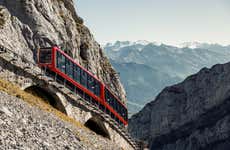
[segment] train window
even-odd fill
[[[109,98],[108,97],[110,106],[114,107],[113,106],[113,98],[112,98],[110,93],[108,94]]]
[[[95,87],[94,90],[95,95],[100,96],[100,83],[97,81],[96,80],[94,87]]]
[[[120,114],[124,119],[123,112],[123,106],[121,106],[120,109]]]
[[[116,104],[116,110],[119,115],[120,113],[120,104],[117,100],[116,102],[117,106]]]
[[[86,72],[83,70],[81,70],[81,78],[80,82],[81,80],[81,85],[84,85],[82,86],[87,87],[87,72]]]
[[[112,100],[111,103],[111,104],[114,110],[115,109],[116,111],[115,107],[116,103],[115,105],[115,100],[113,96],[111,95],[110,95]]]
[[[57,51],[57,67],[61,72],[65,73],[65,59],[66,59],[64,55]]]
[[[111,103],[112,107],[116,110],[116,102],[115,98],[111,95],[111,99],[112,99]]]
[[[126,108],[125,111],[125,117],[124,117],[127,122],[128,119],[128,113]]]
[[[106,89],[105,91],[105,95],[107,103],[112,107],[114,108],[114,99],[110,92]]]
[[[95,80],[92,76],[88,75],[87,80],[87,89],[88,89],[92,92],[94,93],[94,90],[95,86],[94,88],[95,84]]]
[[[107,103],[110,104],[109,101],[110,101],[109,98],[108,92],[105,88],[105,98]]]
[[[65,63],[66,67],[65,65],[66,70],[66,74],[70,77],[73,78],[73,64],[70,60],[66,59],[66,65]]]
[[[121,113],[123,118],[125,118],[125,108],[123,106],[122,109]]]
[[[125,109],[126,108],[122,107],[122,116],[125,120]]]
[[[116,110],[119,114],[119,104],[117,100],[116,101],[116,105],[115,108],[116,106]]]
[[[76,65],[74,65],[74,80],[79,83],[80,83],[81,73],[81,68]]]
[[[110,106],[110,99],[109,94],[107,89],[105,89],[105,95],[106,101]]]
[[[120,104],[116,98],[112,95],[113,94],[108,91],[110,90],[105,89],[105,98],[107,103],[121,116],[122,116],[123,119],[127,121],[128,117],[127,116],[127,111],[125,107],[121,104]],[[115,116],[111,114],[111,117],[113,117]]]
[[[122,117],[123,115],[123,106],[120,104],[119,112]]]
[[[108,92],[106,88],[105,90],[105,98],[108,103]]]
[[[41,48],[39,51],[39,63],[41,63],[50,64],[52,61],[52,48]]]
[[[122,110],[123,112],[123,106],[121,104],[119,111],[120,115],[123,116]]]
[[[120,114],[121,116],[120,110],[121,106],[119,102],[117,100],[117,108],[116,109],[119,115]]]
[[[95,95],[100,96],[100,85],[98,81],[88,74],[87,86],[87,90],[88,89],[95,94]]]

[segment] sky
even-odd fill
[[[75,0],[76,7],[78,15],[83,18],[86,26],[89,27],[95,38],[100,44],[104,44],[108,42],[113,42],[118,40],[123,41],[130,40],[128,41],[147,40],[153,42],[162,42],[166,44],[176,45],[185,42],[191,42],[198,41],[196,42],[218,43],[224,45],[230,45],[230,0]]]

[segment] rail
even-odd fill
[[[139,150],[140,148],[138,142],[134,141],[131,137],[127,131],[124,126],[122,126],[119,124],[109,116],[106,112],[102,111],[99,107],[99,105],[95,104],[91,99],[87,101],[86,102],[86,98],[85,94],[79,93],[74,90],[74,92],[70,90],[69,89],[66,84],[60,84],[57,79],[56,77],[48,77],[47,75],[47,71],[45,68],[44,70],[38,67],[36,63],[29,60],[22,55],[18,54],[12,50],[3,46],[4,45],[0,45],[0,57],[4,59],[6,61],[30,74],[35,77],[45,82],[59,90],[62,94],[78,103],[86,108],[90,111],[102,117],[103,117],[104,121],[108,122],[122,137],[126,139],[133,148]],[[81,96],[81,99],[77,98]]]

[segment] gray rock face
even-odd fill
[[[129,130],[132,135],[137,138],[148,142],[151,149],[158,150],[228,150],[230,146],[230,91],[230,63],[221,65],[214,65],[211,69],[203,68],[201,71],[194,75],[190,76],[181,83],[170,87],[166,87],[157,97],[155,100],[149,103],[137,114],[130,119],[129,125]]]
[[[75,11],[74,5],[72,0],[0,0],[0,44],[5,46],[24,56],[32,61],[34,61],[36,49],[40,47],[58,45],[78,62],[92,72],[118,94],[124,102],[126,101],[125,92],[120,82],[119,78],[117,78],[116,73],[105,56],[99,44],[94,39],[88,28],[83,25],[83,20],[79,17]]]
[[[32,106],[18,98],[5,94],[7,93],[0,92],[0,149],[30,149],[63,150],[63,149],[70,150],[94,150],[98,149],[109,150],[120,150],[122,149],[107,139],[97,135],[91,131],[85,128],[81,127],[74,126],[67,122],[61,120],[53,114],[45,112],[34,106]]]

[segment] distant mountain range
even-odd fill
[[[230,61],[230,46],[223,46],[216,44],[210,44],[194,42],[190,43],[184,43],[176,47],[154,42],[142,41],[131,42],[129,41],[118,41],[114,43],[109,43],[104,46],[105,52],[110,59],[112,64],[115,68],[120,74],[121,79],[127,92],[128,104],[129,110],[131,114],[138,112],[146,103],[154,99],[157,95],[164,87],[169,86],[178,82],[182,81],[186,77],[197,72],[204,67],[210,67],[215,64],[220,63],[224,63]]]

